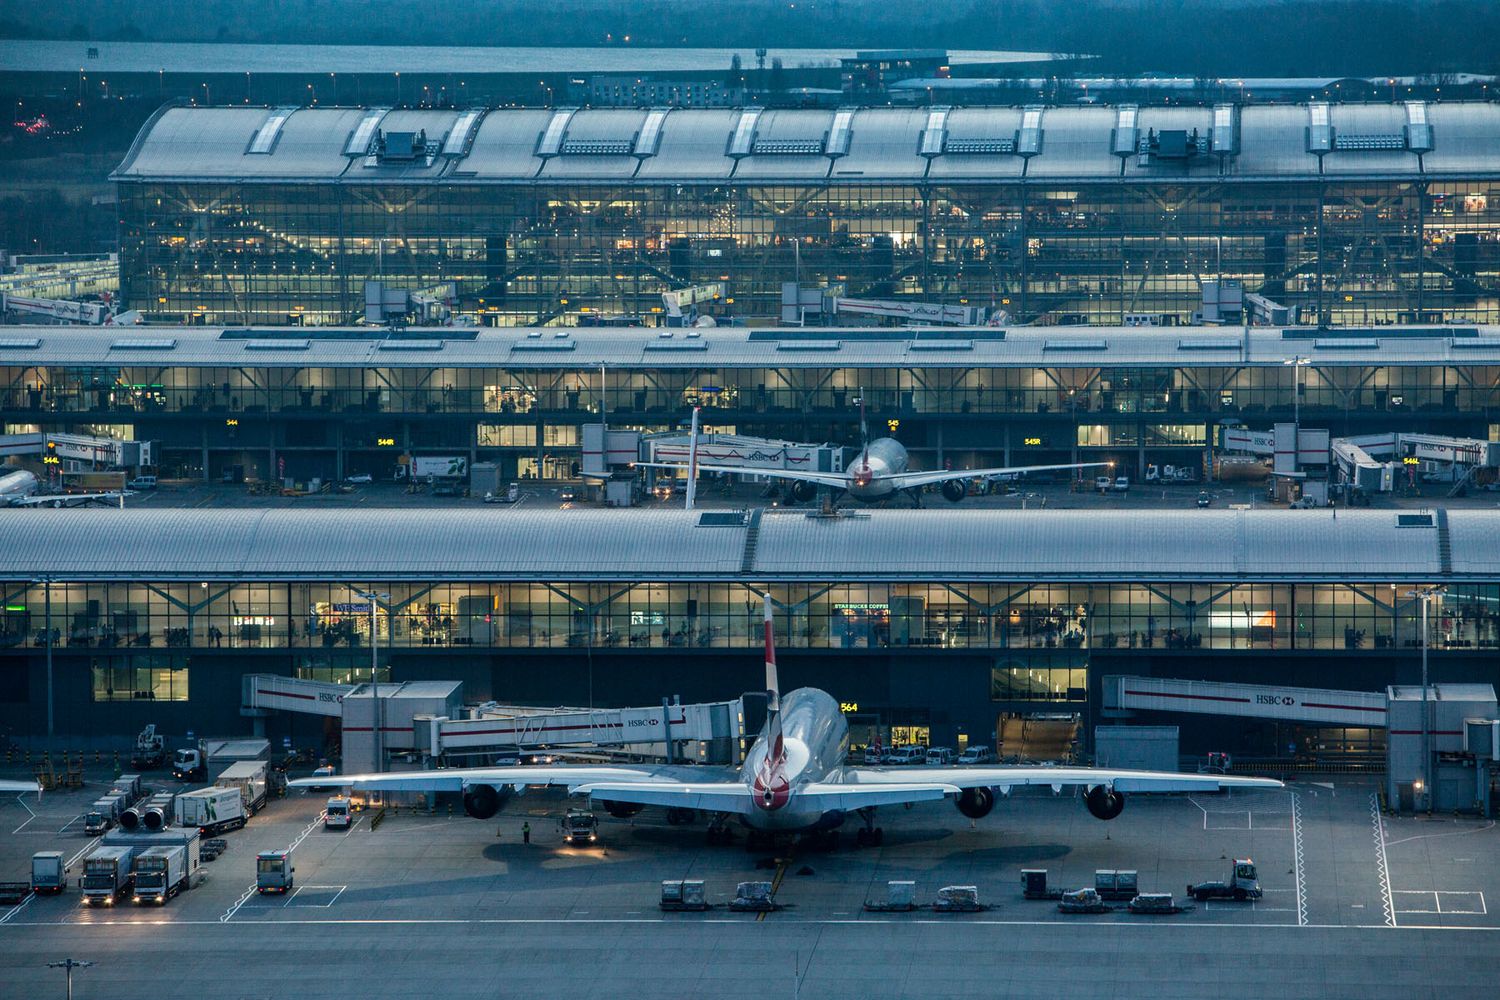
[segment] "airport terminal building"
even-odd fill
[[[1263,430],[1300,416],[1302,425],[1342,436],[1410,431],[1500,441],[1500,327],[1449,325],[1404,327],[1168,329],[1095,328],[801,329],[384,328],[102,328],[10,327],[0,339],[0,417],[9,432],[78,433],[152,442],[163,478],[330,481],[361,472],[388,479],[411,456],[457,456],[496,463],[504,479],[573,480],[583,464],[581,425],[600,422],[647,432],[676,431],[695,405],[710,429],[780,440],[857,444],[860,397],[876,430],[895,434],[925,470],[1107,460],[1140,479],[1149,462],[1201,468],[1227,425]]]
[[[822,686],[843,704],[852,722],[885,726],[898,742],[990,743],[1002,714],[1064,713],[1099,722],[1103,677],[1133,675],[1376,691],[1420,678],[1420,587],[1448,588],[1431,614],[1433,681],[1500,683],[1500,517],[1485,511],[1099,511],[885,510],[828,517],[795,510],[679,511],[485,509],[463,510],[0,511],[8,543],[0,552],[5,619],[0,654],[0,724],[19,734],[43,733],[50,691],[60,734],[128,734],[153,721],[168,732],[241,732],[241,675],[268,673],[347,683],[371,677],[370,606],[365,593],[376,592],[380,680],[462,680],[469,701],[616,706],[726,699],[762,687],[760,593],[773,597],[783,684]],[[1272,725],[1186,718],[1183,747],[1269,754],[1278,738]],[[1320,744],[1359,752],[1379,745],[1380,730],[1336,728],[1318,732]]]
[[[1500,170],[1500,106],[1417,101],[1374,104],[798,109],[410,109],[386,107],[164,107],[148,121],[118,170],[122,299],[152,320],[231,324],[341,325],[363,314],[366,281],[429,294],[491,324],[570,324],[602,317],[652,318],[666,290],[723,281],[722,310],[755,323],[780,316],[784,283],[841,288],[849,296],[978,305],[1026,322],[1119,324],[1134,315],[1185,321],[1202,306],[1204,282],[1231,279],[1320,323],[1500,322],[1497,176]]]

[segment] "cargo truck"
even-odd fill
[[[187,885],[188,875],[186,852],[183,846],[162,845],[148,848],[135,857],[133,901],[138,904],[147,903],[163,905]]]
[[[257,892],[261,894],[283,894],[289,892],[294,886],[294,868],[291,863],[291,852],[286,850],[261,851],[257,856]]]
[[[67,871],[61,851],[41,851],[32,855],[31,878],[31,890],[39,894],[58,894],[64,891],[67,885]]]
[[[158,832],[128,831],[117,827],[102,838],[102,845],[133,847],[139,852],[158,847],[181,847],[184,851],[184,861],[185,873],[190,882],[201,872],[202,856],[202,839],[198,829],[192,826],[182,827],[169,827]]]
[[[1235,859],[1229,881],[1211,881],[1187,885],[1186,893],[1199,902],[1213,899],[1231,899],[1235,901],[1252,901],[1262,898],[1263,891],[1258,879],[1257,868],[1252,859]]]
[[[177,750],[173,756],[173,773],[179,780],[188,781],[211,780],[232,764],[242,761],[268,760],[269,754],[269,741],[262,739],[200,739],[196,746]]]
[[[237,787],[226,788],[210,787],[183,793],[178,796],[176,804],[179,824],[196,827],[202,835],[206,837],[241,828],[246,824],[248,818],[242,799],[241,790]]]
[[[247,814],[252,814],[264,807],[267,798],[268,764],[264,761],[240,761],[232,764],[219,775],[215,783],[218,788],[239,788]]]
[[[118,897],[129,890],[133,879],[132,860],[140,848],[130,845],[103,845],[84,860],[83,876],[81,882],[84,904],[89,905],[113,905]]]

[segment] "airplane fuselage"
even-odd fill
[[[0,473],[0,502],[9,502],[10,500],[32,496],[37,492],[39,485],[38,477],[33,473],[25,470],[18,470],[6,473]]]
[[[909,455],[903,444],[893,438],[887,437],[874,440],[853,459],[846,471],[849,477],[848,495],[863,502],[883,499],[893,494],[897,488],[891,477],[907,472],[909,463]]]
[[[848,750],[847,724],[836,700],[824,691],[813,688],[801,688],[780,696],[781,724],[785,760],[781,770],[788,786],[784,801],[769,807],[759,807],[742,818],[746,825],[757,830],[786,832],[837,827],[844,817],[826,813],[821,809],[798,808],[798,791],[812,783],[824,781],[844,764]],[[771,744],[763,731],[751,746],[741,771],[742,780],[757,794],[757,805],[763,800],[757,791],[757,777],[764,773]]]

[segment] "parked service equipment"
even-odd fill
[[[202,860],[206,862],[212,862],[228,850],[228,841],[218,838],[202,840],[201,854]]]
[[[1187,894],[1196,900],[1201,901],[1212,899],[1231,899],[1237,901],[1255,900],[1261,898],[1263,894],[1254,862],[1249,859],[1235,859],[1229,881],[1212,881],[1187,885]]]
[[[196,746],[175,751],[173,758],[173,775],[183,781],[207,780],[215,778],[234,762],[264,760],[269,757],[269,741],[262,739],[208,739],[199,741]]]
[[[121,894],[129,891],[133,880],[132,860],[140,848],[130,845],[103,845],[85,859],[81,883],[84,903],[88,905],[112,905]]]
[[[164,736],[157,734],[155,724],[148,724],[136,738],[135,748],[131,758],[131,767],[140,770],[151,770],[163,767],[166,761]]]
[[[1127,906],[1130,913],[1142,915],[1166,915],[1179,913],[1184,911],[1185,907],[1177,904],[1171,893],[1142,893],[1133,898]]]
[[[9,905],[18,904],[24,901],[33,890],[29,882],[0,882],[0,904]]]
[[[1095,914],[1108,912],[1111,908],[1104,903],[1097,891],[1091,888],[1084,888],[1063,893],[1058,905],[1059,912],[1067,914]]]
[[[700,912],[710,908],[706,900],[705,883],[701,880],[664,880],[661,884],[660,910],[671,912],[681,912],[685,911]]]
[[[346,797],[334,797],[327,800],[325,812],[325,829],[347,829],[351,827],[353,820],[350,800]]]
[[[933,905],[934,912],[979,912],[986,908],[980,902],[977,886],[969,885],[956,885],[941,888]]]
[[[152,903],[163,906],[173,896],[187,886],[189,874],[186,850],[182,845],[164,845],[147,848],[134,858],[134,881],[133,902],[138,903]]]
[[[262,761],[241,761],[233,763],[218,776],[215,783],[218,788],[238,788],[248,816],[264,807],[267,797],[268,775],[268,763]]]
[[[256,881],[257,892],[263,894],[283,894],[293,889],[295,868],[291,865],[291,852],[287,850],[261,851],[257,856]]]
[[[1138,872],[1133,870],[1096,870],[1094,888],[1100,897],[1107,900],[1129,901],[1138,895]]]
[[[64,891],[67,885],[67,872],[62,851],[39,851],[32,856],[31,867],[31,890],[40,894],[58,894]]]
[[[728,904],[731,910],[743,912],[768,912],[782,909],[781,905],[774,902],[771,882],[742,882],[737,885],[735,898]]]
[[[1023,887],[1023,897],[1028,900],[1059,900],[1062,895],[1061,890],[1048,889],[1048,871],[1044,869],[1024,869],[1021,873],[1021,880]]]
[[[865,901],[864,910],[872,912],[909,912],[917,909],[915,898],[915,882],[908,880],[893,880],[887,882],[887,899],[883,901]]]
[[[559,821],[559,831],[568,843],[577,846],[581,846],[594,843],[597,839],[598,819],[592,812],[580,809],[569,809]]]
[[[241,828],[246,824],[248,816],[244,807],[240,787],[223,788],[211,787],[182,793],[178,796],[176,804],[179,823],[185,826],[196,826],[205,837]]]

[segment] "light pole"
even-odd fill
[[[1308,364],[1311,359],[1299,355],[1283,361],[1283,364],[1293,366],[1294,370],[1294,427],[1293,458],[1291,472],[1296,473],[1300,468],[1300,409],[1301,379],[1300,368]]]
[[[1429,715],[1429,701],[1428,656],[1430,635],[1429,626],[1429,602],[1435,597],[1440,599],[1446,590],[1441,587],[1428,587],[1409,592],[1407,596],[1421,600],[1421,676],[1422,704],[1421,708],[1422,728],[1422,800],[1427,812],[1431,812],[1432,777],[1431,772],[1431,733],[1432,725]]]
[[[372,590],[366,591],[354,590],[356,596],[369,602],[370,616],[372,722],[376,771],[383,771],[383,756],[381,747],[383,715],[378,686],[378,633],[377,626],[378,604],[380,600],[389,600],[391,594]]]
[[[67,1000],[72,1000],[72,973],[75,968],[87,968],[95,964],[90,961],[82,961],[68,958],[62,961],[48,963],[48,968],[64,968],[66,975],[66,992]]]

